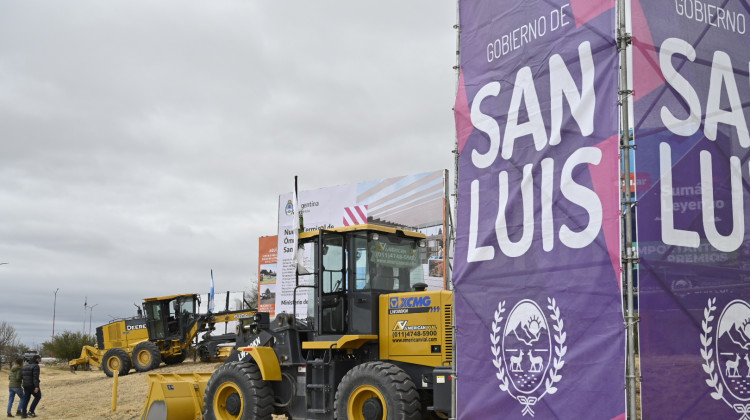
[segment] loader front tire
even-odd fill
[[[114,377],[114,372],[118,372],[119,376],[127,375],[131,367],[131,360],[126,351],[120,348],[113,348],[104,353],[101,366],[105,374],[109,377]]]
[[[360,364],[356,366],[346,373],[339,384],[335,396],[335,419],[340,420],[379,420],[384,419],[407,420],[419,420],[421,416],[421,406],[419,396],[415,385],[409,376],[400,368],[392,364],[378,361]]]
[[[246,362],[230,362],[223,365],[213,373],[207,384],[204,399],[204,410],[203,415],[205,420],[233,420],[246,419],[271,420],[273,409],[273,394],[270,384],[263,380],[259,368],[254,364]]]
[[[144,372],[152,370],[158,367],[161,362],[161,355],[157,346],[153,342],[147,341],[139,343],[134,347],[132,355],[132,364],[137,372]]]

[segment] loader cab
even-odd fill
[[[144,304],[143,304],[147,320],[147,327],[150,340],[180,340],[184,339],[196,318],[196,312],[198,304],[198,295],[194,294],[186,294],[144,299]]]
[[[373,225],[358,225],[348,227],[304,233],[300,235],[300,248],[308,274],[298,274],[298,285],[310,285],[308,297],[308,323],[313,326],[318,340],[329,340],[341,335],[352,334],[372,335],[378,333],[379,295],[384,294],[411,291],[413,285],[424,281],[422,265],[422,248],[425,236],[420,233]]]

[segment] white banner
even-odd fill
[[[427,245],[428,260],[424,261],[425,282],[430,290],[445,289],[443,257],[444,253],[445,211],[445,170],[431,172],[298,192],[298,199],[303,217],[303,229],[309,231],[369,223],[400,227],[423,232],[428,236]],[[294,245],[294,218],[298,216],[293,207],[293,192],[279,196],[278,223],[278,269],[276,301],[276,312],[292,313],[293,308],[295,281],[295,267],[293,263]],[[297,316],[306,317],[307,312],[308,288],[297,290]]]

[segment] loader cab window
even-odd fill
[[[355,281],[354,286],[355,290],[365,290],[370,289],[369,273],[368,268],[367,235],[363,234],[357,234],[354,239],[353,261]]]
[[[344,288],[344,252],[343,237],[338,235],[332,236],[328,235],[323,238],[322,260],[323,272],[322,287],[324,293],[341,292]]]
[[[410,238],[395,237],[377,233],[370,233],[369,235],[359,234],[355,236],[354,241],[352,264],[354,268],[353,273],[355,277],[354,290],[376,290],[388,292],[410,291],[413,284],[424,281],[421,259],[422,251],[418,241]]]
[[[349,256],[345,248],[344,236],[337,233],[325,233],[320,236],[312,238],[302,243],[298,250],[299,262],[302,268],[297,267],[298,275],[298,286],[316,286],[314,287],[298,287],[297,290],[307,292],[297,293],[296,298],[298,302],[303,302],[302,296],[307,296],[307,318],[310,325],[316,325],[320,334],[341,334],[345,332],[347,276],[345,259]],[[299,271],[305,271],[310,274],[303,274]]]
[[[422,251],[419,241],[415,239],[375,233],[371,233],[368,246],[369,258],[368,270],[372,289],[387,292],[411,292],[413,284],[424,281],[422,265]]]
[[[371,231],[361,231],[352,233],[350,248],[350,274],[353,278],[351,285],[352,289],[348,301],[347,334],[377,334],[379,330],[379,320],[377,315],[379,310],[379,296],[387,293],[411,291],[413,284],[423,281],[421,258],[422,253],[419,239],[396,234]]]
[[[320,253],[321,269],[319,282],[321,295],[320,302],[321,334],[343,334],[346,330],[346,270],[346,258],[348,254],[344,247],[344,236],[337,234],[326,234],[322,237]]]
[[[298,267],[294,270],[299,273],[297,279],[300,285],[306,285],[311,286],[315,284],[315,260],[316,256],[317,242],[305,242],[300,244],[297,250],[297,262],[292,262]],[[314,325],[315,313],[315,307],[313,303],[316,297],[316,289],[310,287],[301,289],[296,295],[297,302],[306,304],[307,314],[307,318],[310,325]],[[298,313],[301,309],[294,305],[294,312],[301,318],[302,314]]]

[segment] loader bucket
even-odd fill
[[[207,383],[212,373],[161,374],[152,373],[147,376],[149,387],[149,393],[140,420],[173,420],[202,419],[203,399]]]

